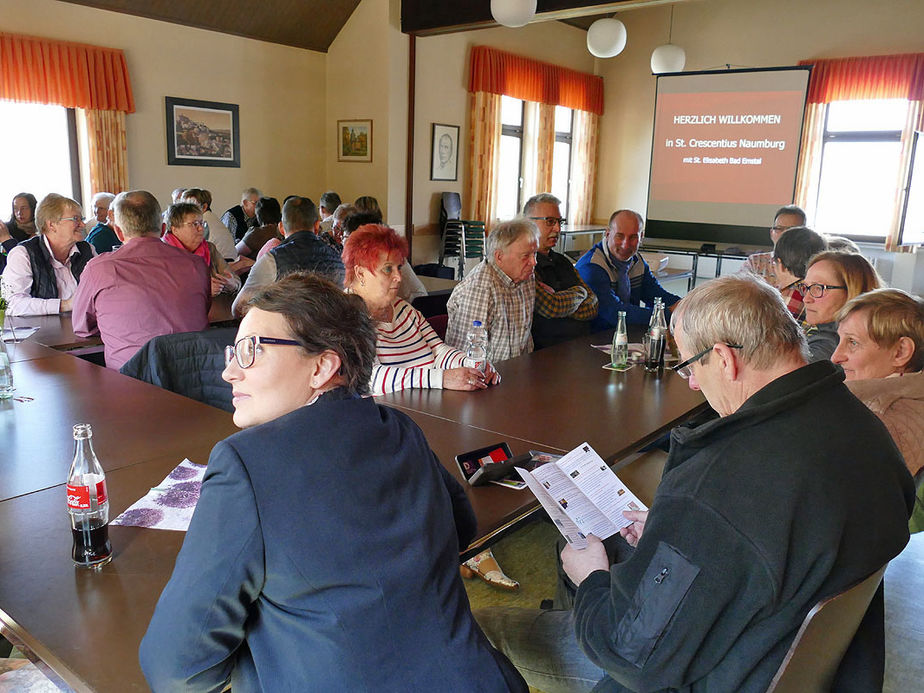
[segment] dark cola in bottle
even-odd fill
[[[77,566],[97,568],[111,561],[112,550],[108,535],[108,495],[105,475],[92,447],[92,432],[90,424],[78,424],[73,427],[75,451],[67,482],[67,507],[70,518],[73,538],[72,558]]]

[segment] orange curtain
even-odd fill
[[[554,143],[555,145],[555,106],[542,103],[538,109],[539,115],[537,133],[537,145],[536,192],[542,192],[550,190],[552,186]]]
[[[573,225],[591,224],[595,198],[596,166],[598,139],[599,116],[589,111],[574,111],[574,119],[572,146],[571,198],[568,209],[569,222]]]
[[[90,176],[90,189],[95,192],[108,191],[116,194],[129,189],[125,121],[125,115],[122,111],[100,110],[85,110],[88,141],[88,156]]]
[[[817,205],[817,198],[821,164],[825,119],[827,106],[823,103],[807,103],[800,147],[801,156],[796,183],[795,203],[806,211],[808,219],[814,219]]]
[[[486,226],[486,230],[490,230],[497,199],[499,154],[501,133],[500,118],[501,97],[495,93],[477,92],[471,95],[470,114],[471,129],[469,139],[469,176],[467,197],[469,210],[465,218],[475,220],[483,220]]]
[[[910,175],[910,162],[914,131],[924,131],[924,99],[911,102],[902,138],[901,162],[899,168],[901,174],[896,193],[896,199],[890,231],[886,239],[885,248],[890,251],[911,252],[912,246],[899,246],[899,233],[903,208]]]
[[[797,179],[796,202],[806,210],[811,219],[814,215],[814,207],[817,199],[826,108],[832,101],[883,99],[904,99],[908,101],[908,115],[901,137],[901,150],[900,180],[896,184],[895,206],[892,211],[892,220],[885,244],[887,250],[899,250],[898,237],[903,191],[906,182],[914,130],[924,127],[924,53],[799,61],[801,65],[813,65],[808,91],[806,112],[802,142],[802,158]]]
[[[919,102],[924,96],[924,53],[894,55],[811,60],[800,61],[799,65],[813,65],[807,98],[809,103],[827,103],[842,100],[888,99],[899,98]]]
[[[561,105],[569,108],[588,111],[603,115],[603,81],[601,77],[573,70],[483,46],[472,47],[468,92],[485,92],[553,105]]]
[[[130,113],[136,111],[124,54],[119,50],[54,40],[0,33],[0,99],[61,105],[65,107],[104,110],[116,110]]]

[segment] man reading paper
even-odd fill
[[[490,640],[514,662],[531,686],[547,691],[766,691],[812,605],[868,577],[901,551],[908,540],[907,521],[913,502],[913,483],[887,431],[843,385],[844,374],[828,361],[806,365],[806,340],[775,289],[752,277],[724,277],[694,289],[674,310],[672,323],[682,362],[667,377],[685,377],[693,389],[700,389],[720,417],[698,426],[675,428],[664,473],[649,512],[628,516],[637,522],[620,532],[635,549],[626,560],[610,566],[601,542],[590,536],[585,550],[564,547],[561,562],[577,588],[573,611],[480,609],[475,615]],[[881,690],[884,661],[882,589],[876,594],[838,671],[835,690]]]

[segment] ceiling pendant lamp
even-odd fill
[[[589,28],[587,34],[587,47],[590,53],[598,58],[611,58],[619,54],[625,47],[627,40],[627,34],[625,26],[621,21],[613,18],[603,18],[595,21]]]
[[[527,25],[534,17],[536,12],[537,0],[491,0],[490,6],[492,15],[495,21],[504,26],[512,28],[517,28]]]
[[[673,18],[673,4],[671,7],[670,24],[668,42],[655,48],[651,56],[651,70],[653,74],[660,74],[683,71],[685,63],[685,52],[683,48],[671,43]]]

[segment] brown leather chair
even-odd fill
[[[830,691],[838,668],[882,579],[886,565],[870,576],[844,591],[815,605],[805,618],[788,652],[770,685],[767,693],[818,693]]]

